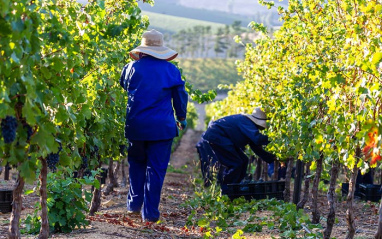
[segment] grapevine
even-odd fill
[[[349,170],[350,184],[354,184],[359,167],[364,174],[370,168],[377,167],[380,160],[382,119],[380,106],[382,87],[382,45],[380,37],[382,33],[382,3],[375,1],[296,1],[288,1],[288,8],[279,7],[278,10],[284,25],[270,37],[266,35],[267,31],[257,23],[249,24],[257,31],[261,31],[264,36],[253,44],[247,44],[245,60],[238,64],[238,68],[245,80],[234,86],[224,101],[210,105],[207,112],[212,116],[218,117],[238,113],[249,113],[257,106],[262,106],[270,119],[270,127],[267,133],[272,140],[267,149],[275,152],[281,161],[291,157],[312,163],[312,169],[316,170],[315,183],[319,183],[321,163],[326,170],[339,163]],[[353,238],[355,231],[352,210],[352,187],[349,191],[347,202],[348,209],[347,218],[349,227],[348,238]],[[317,191],[314,185],[311,195],[316,195]],[[319,215],[313,215],[313,219],[320,219]],[[363,155],[359,152],[363,149]],[[313,197],[313,203],[317,203]],[[327,238],[330,232],[326,232]]]

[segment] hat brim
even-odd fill
[[[162,46],[158,47],[152,46],[138,46],[138,47],[134,49],[130,52],[130,56],[135,60],[140,60],[139,53],[143,53],[149,55],[158,59],[167,60],[165,61],[170,61],[176,58],[178,54],[177,52],[167,47]]]
[[[255,124],[256,124],[264,128],[267,128],[267,125],[266,120],[261,120],[254,118],[253,120]]]
[[[259,126],[264,127],[262,128],[267,128],[267,125],[266,120],[268,119],[260,119],[255,117],[255,116],[247,114],[243,114],[248,118],[254,123]]]

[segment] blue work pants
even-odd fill
[[[249,160],[248,158],[241,149],[236,147],[233,145],[220,145],[211,143],[210,145],[214,152],[220,164],[220,171],[218,175],[218,179],[221,185],[225,185],[233,183],[239,183],[245,178],[248,164]]]
[[[200,141],[199,141],[196,147],[198,152],[201,165],[201,170],[204,181],[204,186],[208,187],[209,186],[211,185],[211,181],[213,180],[213,171],[219,168],[219,166],[217,162],[217,159],[210,145],[207,141],[203,140],[202,140]]]
[[[141,211],[143,220],[151,221],[155,221],[159,220],[160,213],[159,211],[160,195],[170,158],[172,141],[172,140],[152,141],[131,141],[128,150],[129,174],[130,186],[127,201],[127,210],[130,211],[137,212]]]

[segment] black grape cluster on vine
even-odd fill
[[[6,116],[6,118],[4,119],[2,119],[1,124],[2,135],[5,143],[11,143],[15,140],[17,127],[18,126],[16,118],[12,116]]]
[[[61,152],[62,148],[62,146],[60,142],[59,145],[58,152],[56,153],[52,153],[48,154],[47,158],[46,158],[48,166],[49,167],[51,171],[55,172],[57,168],[56,167],[56,166],[59,161],[59,153]]]
[[[88,158],[85,156],[83,156],[82,159],[81,169],[85,169],[88,168]]]
[[[127,145],[119,145],[119,150],[121,155],[123,156],[127,155],[125,153],[127,149],[126,146]]]

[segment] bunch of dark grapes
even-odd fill
[[[86,169],[88,166],[88,158],[85,156],[83,156],[82,159],[81,169]]]
[[[124,156],[125,156],[126,146],[127,145],[119,145],[119,150],[121,155]]]
[[[59,161],[59,153],[61,152],[62,148],[62,146],[60,142],[59,145],[58,152],[56,153],[52,153],[48,154],[47,158],[46,158],[48,166],[49,167],[51,171],[55,172],[57,168],[56,167],[56,166]]]
[[[6,116],[6,118],[1,121],[1,126],[2,134],[5,143],[11,143],[15,140],[16,136],[16,130],[18,125],[17,122],[16,118],[12,116]]]
[[[51,171],[55,172],[56,170],[56,166],[59,161],[59,153],[52,153],[48,154],[46,161],[47,160],[48,167],[49,167]]]

